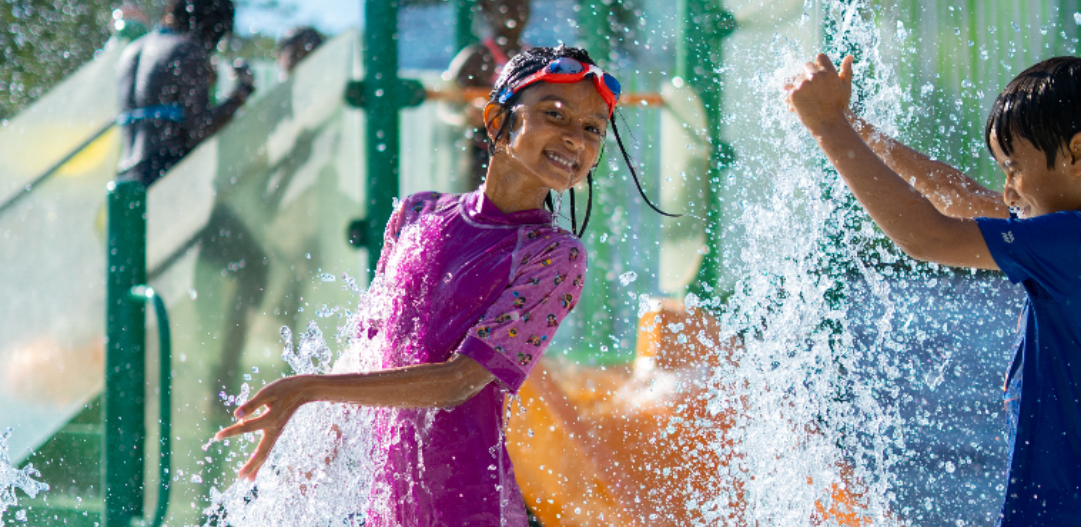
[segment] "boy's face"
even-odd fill
[[[1058,154],[1052,167],[1047,167],[1046,156],[1027,140],[1019,137],[1014,142],[1012,155],[1006,156],[998,144],[997,138],[993,133],[991,143],[994,156],[1006,175],[1003,198],[1007,205],[1018,209],[1020,218],[1028,218],[1065,210],[1081,210],[1081,134],[1077,134]]]

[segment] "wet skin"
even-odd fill
[[[486,196],[504,213],[541,208],[549,190],[562,191],[582,181],[596,162],[606,128],[608,109],[590,80],[572,84],[539,83],[525,91],[515,109],[516,118],[509,135],[498,142],[485,187]],[[253,455],[238,473],[240,479],[254,479],[292,415],[304,404],[317,401],[404,408],[454,407],[470,399],[494,379],[490,372],[468,357],[457,355],[448,361],[366,373],[330,375],[302,375],[280,379],[266,386],[234,412],[242,421],[216,433],[215,440],[262,430],[263,435]],[[498,105],[491,104],[484,110],[490,136],[494,137],[502,123]]]
[[[870,216],[901,249],[913,258],[953,266],[998,270],[978,226],[974,221],[947,216],[938,210],[935,205],[884,163],[864,141],[848,120],[848,100],[852,75],[852,59],[846,58],[839,73],[827,55],[819,54],[814,61],[806,64],[803,72],[788,92],[788,102]]]
[[[608,108],[589,79],[577,83],[567,84],[539,83],[525,89],[514,111],[515,116],[510,131],[496,142],[496,154],[489,169],[485,189],[486,196],[504,213],[541,208],[549,190],[563,191],[583,181],[597,160],[607,127]],[[494,141],[506,115],[499,115],[500,105],[490,102],[483,112],[489,136]]]
[[[1028,141],[1016,136],[1011,155],[1007,156],[998,145],[997,134],[992,133],[992,150],[996,160],[1006,175],[1003,198],[1006,204],[1018,210],[1021,217],[1033,217],[1056,212],[1081,209],[1081,133],[1075,134],[1071,139],[1057,154],[1052,167],[1048,167],[1045,154]]]

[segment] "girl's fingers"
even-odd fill
[[[250,415],[261,407],[270,403],[270,397],[264,394],[265,390],[266,389],[258,391],[255,396],[245,403],[239,406],[234,412],[234,416],[238,419],[242,419],[246,416]]]
[[[230,437],[259,430],[265,430],[269,425],[266,421],[269,414],[263,414],[262,416],[238,423],[222,430],[215,434],[215,439],[219,440]]]
[[[239,472],[238,477],[244,479],[254,480],[260,468],[264,464],[279,436],[279,432],[272,433],[268,430],[259,443],[255,452],[249,460]]]

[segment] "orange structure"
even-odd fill
[[[707,410],[711,372],[722,366],[734,367],[730,354],[740,346],[738,337],[721,335],[719,322],[703,312],[689,312],[678,302],[666,301],[640,318],[635,361],[630,365],[597,367],[569,367],[550,360],[540,363],[519,393],[519,401],[511,403],[507,443],[526,502],[544,527],[597,525],[668,526],[708,523],[698,504],[724,493],[734,498],[729,510],[741,511],[740,480],[728,478],[728,488],[720,488],[732,457],[720,457],[714,447],[739,417],[733,409],[713,415]],[[860,514],[859,499],[841,487],[834,487],[830,507],[820,505],[814,522],[854,526],[869,525],[871,521]],[[730,517],[724,525],[747,525],[741,517]],[[729,351],[727,357],[718,356],[717,348]],[[678,339],[680,333],[691,338]]]

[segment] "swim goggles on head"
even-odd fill
[[[501,90],[497,99],[497,103],[504,104],[516,93],[528,86],[539,81],[554,83],[576,83],[591,75],[595,87],[609,108],[610,117],[620,97],[621,89],[620,83],[612,76],[595,65],[587,65],[570,57],[562,57],[552,61],[548,65],[511,86],[506,87]]]

